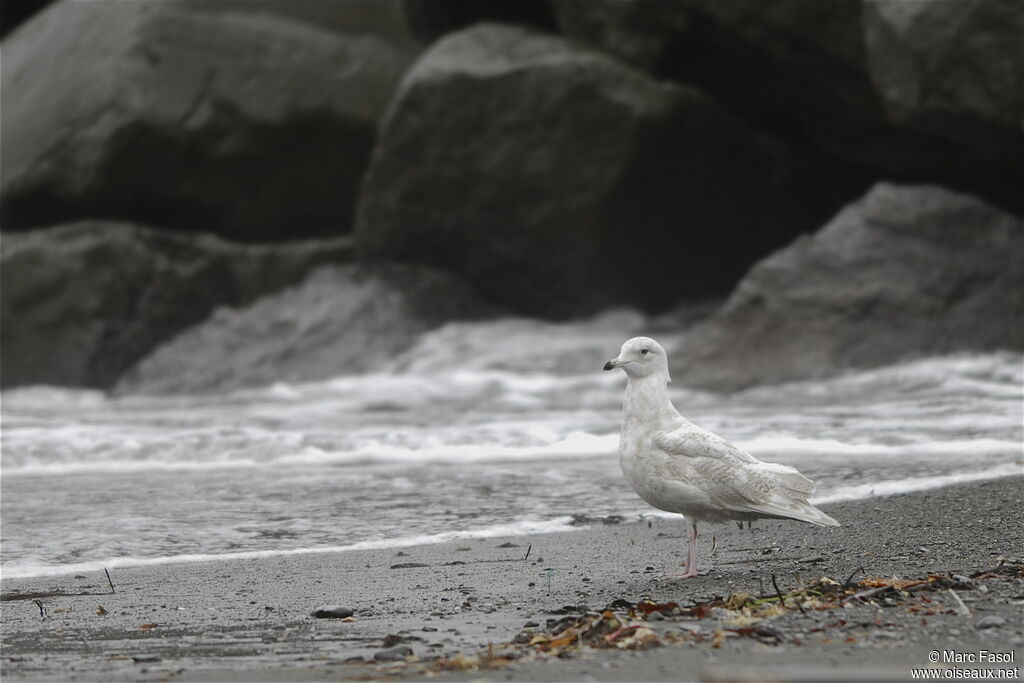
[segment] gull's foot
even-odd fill
[[[665,578],[693,578],[698,576],[697,568],[690,569],[689,567],[685,567],[681,570],[665,574]]]

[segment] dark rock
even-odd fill
[[[481,317],[495,311],[480,301],[464,283],[444,274],[417,266],[383,266],[375,267],[325,267],[315,272],[302,284],[264,298],[242,309],[219,308],[206,321],[169,341],[138,364],[117,387],[122,392],[189,393],[268,385],[275,382],[301,382],[342,374],[355,374],[380,367],[413,344],[421,333],[451,320]]]
[[[400,46],[418,53],[433,36],[428,35],[452,21],[440,11],[425,16],[432,9],[417,2],[402,0],[380,0],[345,2],[334,0],[303,0],[299,3],[292,0],[219,0],[212,2],[205,0],[176,0],[179,6],[192,11],[221,14],[228,13],[263,14],[282,18],[347,36],[356,35],[373,35],[392,45]]]
[[[731,285],[774,232],[747,229],[756,220],[770,222],[768,206],[786,175],[777,164],[779,151],[762,143],[729,113],[696,90],[657,81],[606,56],[575,46],[565,40],[505,26],[480,25],[439,40],[407,73],[382,123],[378,146],[364,185],[357,216],[357,252],[362,260],[391,259],[429,264],[465,277],[490,298],[523,313],[555,318],[580,315],[616,303],[634,304],[648,310],[664,310],[685,294],[719,291]],[[714,259],[693,256],[713,249]]]
[[[562,32],[571,38],[605,50],[633,66],[656,74],[660,72],[675,45],[686,33],[690,26],[691,19],[684,3],[673,0],[592,0],[585,2],[574,0],[551,0],[555,16]]]
[[[329,605],[315,608],[310,615],[316,618],[341,619],[354,616],[354,611],[350,608],[338,605]]]
[[[379,661],[398,661],[414,655],[413,647],[403,644],[399,644],[378,651],[374,653],[373,658]]]
[[[410,562],[400,563],[390,566],[390,569],[398,569],[415,568],[425,567],[430,566],[424,563]]]
[[[248,240],[282,239],[305,235],[339,234],[348,231],[358,185],[371,152],[377,120],[412,55],[371,35],[346,36],[264,14],[183,12],[175,2],[58,2],[23,25],[4,42],[2,176],[0,214],[5,229],[33,227],[85,216],[104,216],[212,232]]]
[[[757,384],[830,376],[845,368],[872,367],[919,355],[941,354],[961,350],[1024,349],[1024,330],[1018,322],[1024,317],[1024,227],[1022,221],[972,197],[929,186],[903,186],[881,183],[859,201],[847,207],[816,235],[803,238],[756,265],[720,311],[685,335],[675,353],[672,375],[689,386],[729,391]]]
[[[153,663],[162,661],[162,659],[159,655],[153,654],[141,654],[139,655],[133,655],[132,660],[136,663]]]
[[[349,1],[329,0],[221,0],[175,0],[197,11],[232,12],[252,12],[272,14],[344,34],[372,34],[394,44],[406,45],[413,49],[420,48],[449,32],[483,20],[502,21],[535,26],[548,29],[556,26],[546,0],[489,0],[482,2],[459,0],[362,0]]]
[[[1024,115],[1024,52],[1019,48],[1024,31],[1024,10],[1017,0],[993,0],[964,4],[933,0],[909,3],[898,0],[865,0],[863,15],[867,65],[871,77],[891,119],[948,142],[980,162],[1001,159],[1003,166],[1020,168],[1024,157],[1024,137],[1019,129]]]
[[[0,36],[5,36],[19,25],[54,1],[55,0],[5,0],[3,4],[3,10],[0,14]]]
[[[1024,206],[1020,191],[1024,166],[1024,136],[1021,132],[1024,55],[1018,48],[1024,17],[1016,0],[971,3],[969,7],[940,0],[907,3],[902,0],[775,0],[688,0],[602,0],[586,2],[554,0],[560,26],[568,36],[601,48],[657,76],[698,86],[756,128],[773,133],[789,143],[825,154],[851,174],[863,168],[877,175],[916,178],[979,193],[1019,212]]]
[[[133,224],[89,221],[25,233],[6,234],[0,247],[0,307],[4,323],[0,331],[4,388],[33,383],[106,388],[112,386],[125,370],[166,339],[205,318],[218,304],[239,305],[301,280],[315,265],[348,260],[350,250],[347,239],[261,246],[232,244],[208,235],[171,233]]]

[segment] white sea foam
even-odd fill
[[[981,471],[959,472],[951,474],[906,478],[888,481],[880,481],[850,486],[845,486],[824,490],[810,500],[817,505],[865,499],[877,496],[882,497],[897,495],[944,487],[957,484],[1024,475],[1024,467],[1019,463],[1010,463]]]
[[[450,326],[428,336],[386,372],[203,396],[106,396],[100,392],[37,387],[3,391],[0,456],[4,493],[4,573],[120,565],[110,563],[159,562],[220,557],[225,548],[257,556],[296,552],[337,552],[341,549],[448,538],[443,532],[479,534],[507,519],[560,519],[569,512],[604,515],[647,510],[623,481],[616,462],[623,378],[598,368],[618,348],[626,329],[644,319],[628,313],[622,318],[556,325],[519,320]],[[992,353],[925,359],[821,381],[791,383],[722,397],[673,385],[672,397],[686,417],[734,441],[761,459],[795,465],[819,483],[820,502],[883,495],[1020,472],[1022,455],[1024,365],[1021,354]],[[59,498],[59,511],[47,502]]]
[[[136,441],[128,439],[90,453],[68,453],[65,460],[56,460],[52,451],[43,459],[30,454],[18,459],[8,458],[3,470],[3,476],[57,476],[81,473],[124,473],[190,471],[249,468],[303,466],[337,466],[403,463],[417,465],[548,461],[553,458],[603,458],[616,456],[619,437],[617,433],[599,434],[571,431],[563,436],[554,431],[536,430],[528,438],[522,433],[499,435],[496,439],[507,438],[527,445],[496,445],[496,441],[462,442],[426,437],[416,443],[397,443],[393,440],[370,438],[346,450],[310,444],[300,434],[293,437],[251,436],[248,441],[231,447],[226,443],[211,442],[210,448],[191,448],[188,439],[177,446],[167,443],[165,448],[150,446],[145,449]],[[897,444],[871,443],[848,443],[826,439],[806,439],[790,436],[766,436],[737,443],[760,459],[795,464],[817,459],[874,458],[912,458],[916,460],[963,458],[967,461],[986,458],[1019,461],[1024,457],[1024,445],[1016,441],[992,439],[938,441]]]
[[[578,527],[573,526],[571,516],[548,520],[524,520],[512,523],[495,525],[484,528],[362,541],[347,545],[322,546],[281,550],[267,550],[225,553],[180,554],[155,557],[114,557],[79,563],[53,565],[42,563],[13,563],[2,568],[3,578],[17,578],[96,572],[106,569],[160,565],[167,564],[241,560],[275,557],[403,548],[407,547],[439,544],[454,541],[572,531]]]

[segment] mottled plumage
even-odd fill
[[[678,413],[668,397],[667,384],[670,380],[666,352],[655,340],[638,336],[624,343],[618,357],[607,362],[604,369],[622,368],[627,375],[623,424],[619,447],[620,463],[626,479],[639,496],[656,508],[682,514],[691,522],[689,560],[684,577],[696,576],[696,522],[744,521],[765,518],[793,519],[822,526],[839,526],[836,521],[807,502],[814,489],[813,483],[791,466],[763,462],[721,437],[688,421]]]

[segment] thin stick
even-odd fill
[[[40,617],[45,617],[45,610],[43,604],[40,600],[36,599],[32,601],[38,606],[40,613]]]
[[[773,573],[771,576],[772,583],[776,591],[777,597],[779,598],[780,604],[785,610],[786,607],[782,593],[777,583],[776,578]]]
[[[526,561],[528,558],[532,549],[532,544],[528,546],[528,549],[525,556],[524,555],[523,561]]]
[[[970,616],[971,614],[969,609],[956,592],[951,588],[947,588],[946,591],[953,597],[959,608],[960,613],[964,616]]]
[[[843,585],[841,590],[844,592],[848,589],[851,583],[854,576],[862,572],[863,572],[863,567],[859,567],[852,572]]]
[[[784,608],[786,607],[783,597],[777,583],[775,575],[773,573],[772,578],[772,582],[781,603]],[[800,604],[798,599],[793,598],[794,603],[801,613],[804,614],[806,613],[804,609]]]
[[[104,571],[108,580],[108,584],[110,585],[111,593],[114,594],[115,590],[108,570],[104,567]]]

